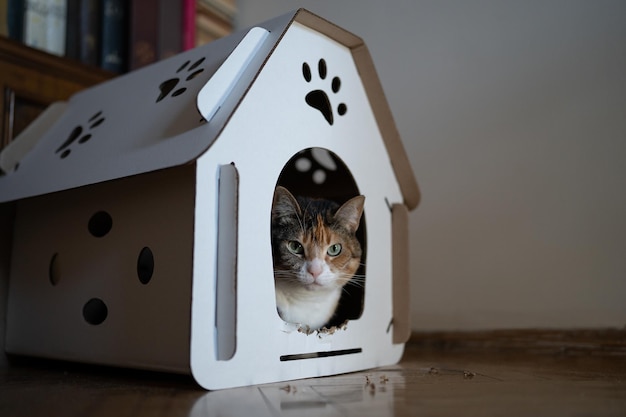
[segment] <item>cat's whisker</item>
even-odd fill
[[[346,286],[351,286],[361,288],[365,288],[365,283],[364,281],[362,282],[352,280],[348,282],[347,281]]]
[[[298,275],[291,271],[280,271],[276,270],[278,271],[274,271],[274,278],[283,281],[299,282]]]
[[[296,273],[292,272],[286,272],[276,273],[275,271],[274,276],[281,277],[286,277],[284,276],[291,277],[296,277],[297,275]]]
[[[364,283],[348,282],[347,284],[342,287],[342,292],[347,294],[350,295],[351,295],[350,287],[353,287],[363,289],[365,288]]]

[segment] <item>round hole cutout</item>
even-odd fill
[[[93,214],[88,223],[88,229],[91,234],[95,237],[102,237],[109,233],[112,227],[112,217],[105,211],[100,211]]]
[[[59,283],[60,279],[61,272],[60,271],[59,258],[58,253],[55,253],[52,257],[50,262],[49,269],[49,277],[50,283],[54,286],[55,286]]]
[[[103,323],[106,319],[108,315],[108,309],[105,303],[100,299],[96,298],[92,298],[84,305],[83,310],[83,316],[86,322],[92,325],[99,325]]]
[[[152,278],[154,270],[154,255],[149,247],[144,247],[140,252],[137,263],[137,274],[140,282],[145,285],[149,283]]]

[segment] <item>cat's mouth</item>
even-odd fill
[[[329,289],[329,285],[324,283],[321,283],[317,281],[311,281],[313,282],[306,283],[304,286],[307,290],[312,291],[328,290]]]

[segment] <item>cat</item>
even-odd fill
[[[340,205],[330,200],[295,197],[284,187],[278,186],[275,191],[272,209],[272,248],[277,311],[279,315],[284,321],[302,326],[308,326],[309,330],[319,330],[332,318],[337,308],[343,287],[352,280],[361,263],[362,249],[355,234],[359,226],[364,206],[365,196],[357,196]]]

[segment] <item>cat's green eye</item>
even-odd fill
[[[331,256],[336,256],[340,254],[342,250],[342,245],[338,243],[337,243],[330,246],[327,251],[327,254]]]
[[[287,247],[290,252],[296,255],[301,255],[304,253],[304,249],[301,243],[297,241],[292,240],[287,243]]]

